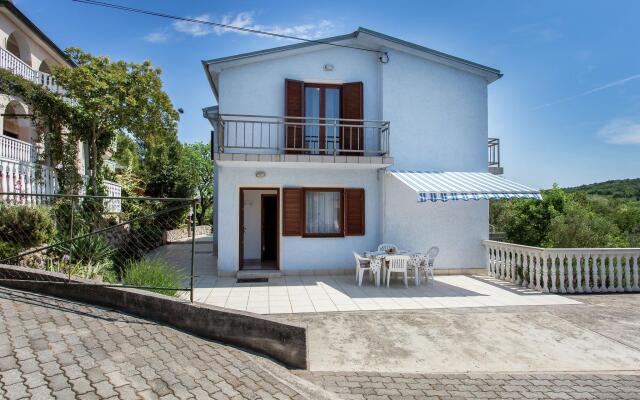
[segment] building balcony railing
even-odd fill
[[[219,114],[217,122],[217,128],[214,137],[214,153],[266,154],[286,154],[336,156],[356,156],[389,157],[389,146],[390,122],[384,121],[327,118],[285,117],[228,114]]]
[[[18,161],[28,163],[37,163],[38,155],[37,147],[35,145],[6,136],[0,135],[0,158]]]
[[[7,50],[0,47],[0,67],[11,71],[15,74],[25,79],[41,85],[56,93],[59,89],[52,75],[36,70]]]
[[[501,175],[503,173],[503,169],[500,163],[500,138],[488,138],[488,164],[489,172],[497,175]]]

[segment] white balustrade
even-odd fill
[[[21,162],[0,158],[0,191],[1,195],[0,202],[16,205],[31,205],[42,204],[50,202],[51,198],[44,196],[29,196],[20,194],[32,194],[49,195],[58,193],[59,189],[56,170],[48,166],[40,166],[40,176],[38,177],[36,164]],[[116,183],[104,180],[107,196],[114,197],[121,197],[121,186]],[[121,199],[108,199],[104,201],[105,203],[105,211],[113,213],[121,211]]]
[[[50,74],[35,70],[21,59],[17,57],[6,49],[0,48],[0,68],[6,69],[19,76],[25,79],[45,87],[56,93],[59,89],[54,79]]]
[[[640,248],[572,248],[568,249],[542,248],[487,240],[483,242],[487,252],[487,271],[488,275],[525,287],[544,292],[577,293],[622,292],[640,292]]]
[[[0,158],[4,158],[12,160],[30,163],[33,163],[37,161],[38,155],[37,147],[29,143],[6,136],[0,134]]]

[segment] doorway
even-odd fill
[[[239,270],[277,270],[279,266],[279,189],[267,188],[240,188],[239,241]]]

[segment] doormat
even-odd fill
[[[268,278],[237,278],[237,283],[266,283],[268,282]]]

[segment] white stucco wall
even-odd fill
[[[280,269],[285,272],[316,269],[323,270],[352,268],[354,263],[352,252],[373,249],[380,243],[380,204],[381,198],[380,183],[377,170],[306,168],[249,168],[224,166],[219,169],[219,191],[218,238],[218,271],[223,274],[237,271],[238,257],[239,187],[266,187],[271,188],[298,187],[328,187],[365,188],[365,235],[336,238],[307,238],[287,236],[280,236]],[[258,179],[254,176],[257,169],[266,171],[266,177]],[[280,210],[282,211],[282,192],[280,192]],[[280,218],[280,232],[282,232],[282,218]]]
[[[5,49],[9,35],[14,32],[17,32],[18,43],[21,51],[21,59],[31,66],[34,70],[38,70],[42,62],[46,60],[50,67],[57,65],[64,65],[59,56],[53,51],[39,44],[33,33],[14,22],[7,14],[6,8],[0,11],[0,46]]]
[[[452,269],[483,268],[485,264],[485,253],[480,241],[488,239],[488,219],[489,203],[485,200],[434,202],[419,203],[415,192],[391,175],[385,174],[384,181],[383,242],[393,243],[404,249],[426,252],[431,246],[438,246],[440,250],[435,266],[439,269]]]
[[[275,194],[277,191],[269,190],[249,190],[244,192],[244,221],[245,231],[243,255],[245,260],[259,260],[261,257],[261,194]]]
[[[405,53],[389,49],[389,62],[382,65],[382,119],[391,121],[390,149],[395,161],[394,168],[403,169],[461,171],[487,171],[487,126],[488,122],[487,105],[487,81],[482,77]]]
[[[245,114],[279,116],[284,116],[284,79],[292,79],[317,83],[332,83],[363,82],[364,94],[364,119],[379,119],[379,84],[377,54],[344,48],[332,48],[233,67],[223,70],[219,77],[219,109],[221,114]],[[331,63],[334,67],[334,71],[324,71],[323,66]]]

